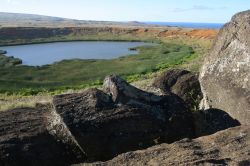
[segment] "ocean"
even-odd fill
[[[198,23],[182,22],[145,22],[143,23],[156,25],[171,26],[179,27],[188,28],[194,28],[209,29],[219,29],[225,24],[221,23]]]

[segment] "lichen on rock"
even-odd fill
[[[199,79],[201,83],[201,87],[204,97],[200,105],[202,109],[214,108],[223,110],[229,113],[233,117],[239,120],[243,124],[250,124],[250,10],[235,15],[230,22],[225,25],[220,31],[210,52],[206,57],[203,66],[201,70]]]

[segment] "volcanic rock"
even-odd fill
[[[188,137],[190,138],[194,136],[193,121],[191,113],[187,110],[183,101],[174,95],[157,96],[153,94],[140,90],[130,85],[122,79],[116,76],[108,76],[104,81],[104,91],[96,89],[91,89],[78,94],[68,94],[55,96],[53,102],[57,111],[62,117],[64,121],[76,139],[87,155],[88,161],[102,161],[110,159],[121,153],[145,148],[163,142],[168,142],[168,143]]]
[[[122,154],[111,160],[106,162],[100,162],[88,164],[84,164],[74,165],[75,166],[133,166],[135,165],[140,166],[150,165],[148,166],[163,165],[170,165],[177,166],[175,165],[186,166],[195,166],[206,165],[210,166],[219,165],[227,165],[250,166],[250,131],[249,126],[240,126],[222,131],[212,135],[206,136],[191,140],[189,139],[184,139],[171,144],[163,144],[154,146],[144,150],[135,151]]]
[[[177,69],[171,69],[164,72],[154,81],[153,86],[160,89],[162,93],[173,93],[177,95],[182,99],[183,99],[190,109],[194,110],[197,109],[201,99],[202,99],[202,95],[200,85],[198,78],[198,74],[195,74],[185,70]]]
[[[46,165],[61,166],[65,165],[66,166],[75,163],[83,162],[85,158],[85,154],[76,142],[71,134],[56,112],[51,108],[47,106],[40,106],[36,108],[20,108],[0,113],[0,165],[5,166],[18,166],[22,165],[29,166],[42,166]]]
[[[231,22],[227,23],[220,31],[210,52],[209,55],[206,56],[204,64],[201,70],[200,77],[201,86],[204,97],[202,101],[201,106],[203,109],[212,108],[223,110],[229,113],[232,117],[237,119],[243,124],[250,124],[250,10],[236,14],[232,19]]]

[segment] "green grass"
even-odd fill
[[[20,59],[12,57],[8,57],[0,54],[0,67],[12,67],[16,65],[23,63],[22,62]]]
[[[162,43],[152,46],[146,46],[138,47],[139,54],[135,55],[130,55],[110,60],[81,60],[77,59],[73,60],[66,60],[56,63],[39,67],[14,65],[11,61],[8,66],[5,58],[5,65],[0,66],[0,93],[27,95],[34,95],[41,92],[58,93],[67,89],[82,89],[91,86],[100,86],[104,77],[111,74],[116,74],[122,76],[130,82],[137,80],[142,75],[175,66],[181,65],[193,59],[195,55],[193,48],[183,44],[182,45],[170,43]],[[1,65],[1,58],[0,63]]]

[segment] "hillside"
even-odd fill
[[[145,24],[139,22],[133,21],[135,22],[121,22],[103,21],[99,21],[81,20],[71,19],[56,17],[47,16],[30,14],[12,13],[0,12],[0,27],[71,27],[92,26],[120,26],[118,25],[127,26],[144,26]]]
[[[204,39],[210,41],[214,39],[218,31],[219,30],[207,29],[184,28],[164,26],[150,25],[135,21],[129,22],[121,22],[99,21],[94,21],[78,20],[46,16],[29,14],[7,13],[0,12],[0,46],[6,45],[29,44],[50,42],[63,41],[88,40],[96,40],[137,41],[167,40],[178,39],[177,43],[191,44],[185,39]]]

